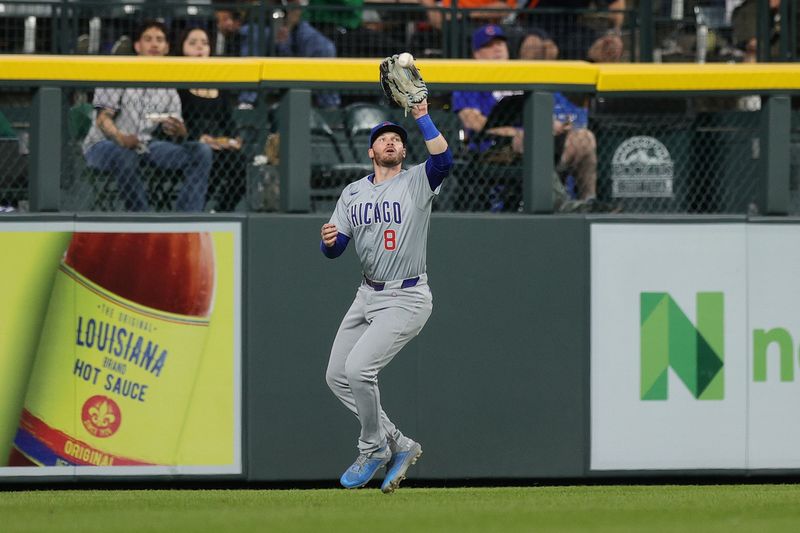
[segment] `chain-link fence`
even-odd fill
[[[55,51],[53,20],[54,14],[52,2],[12,2],[4,2],[0,11],[0,53],[48,53]]]
[[[655,41],[654,58],[656,62],[729,62],[745,60],[745,50],[746,44],[741,36],[744,24],[752,22],[752,34],[755,38],[756,11],[751,13],[749,7],[755,7],[755,2],[745,10],[739,9],[733,18],[732,7],[714,0],[688,0],[683,2],[654,2],[653,31]]]
[[[0,52],[31,53],[131,54],[134,31],[143,20],[161,19],[175,35],[190,26],[202,27],[215,36],[215,55],[384,57],[406,49],[418,57],[471,57],[470,35],[479,26],[489,23],[501,24],[507,33],[512,57],[516,57],[521,44],[529,33],[547,36],[559,48],[559,58],[586,59],[593,43],[613,29],[613,57],[594,55],[594,60],[617,60],[636,56],[631,47],[635,44],[636,18],[631,10],[612,14],[597,8],[576,10],[562,7],[467,9],[447,2],[432,8],[413,2],[402,3],[368,2],[360,6],[336,5],[311,1],[287,0],[264,2],[236,2],[131,0],[126,2],[33,0],[7,0],[0,11]]]
[[[597,140],[598,176],[598,198],[627,212],[642,213],[745,213],[751,211],[757,200],[760,166],[759,112],[751,110],[754,96],[731,98],[718,97],[713,99],[681,98],[660,99],[623,97],[594,99],[589,122]]]
[[[130,40],[136,26],[144,19],[160,18],[176,33],[188,26],[199,26],[217,34],[218,55],[321,55],[320,47],[304,45],[302,37],[294,42],[283,42],[281,27],[296,27],[300,18],[330,41],[340,57],[380,57],[406,49],[418,57],[470,57],[469,34],[482,23],[499,23],[506,29],[514,58],[527,39],[529,49],[540,48],[543,57],[568,59],[617,60],[636,60],[650,44],[641,40],[643,15],[635,4],[619,12],[605,11],[603,1],[588,9],[570,9],[555,1],[527,3],[521,9],[465,9],[444,1],[440,7],[428,7],[415,3],[369,3],[356,7],[325,5],[287,0],[268,2],[237,2],[132,0],[125,2],[81,1],[7,0],[0,11],[0,51],[15,53],[132,53]],[[736,7],[713,0],[688,0],[681,2],[652,2],[653,56],[657,62],[708,61],[794,60],[798,54],[796,35],[798,12],[794,2],[785,2],[778,7],[766,9],[763,43],[757,55],[758,1],[748,0]],[[220,17],[224,11],[234,20],[224,29]],[[542,45],[549,39],[555,47]]]
[[[279,91],[238,91],[219,89],[65,89],[61,210],[70,211],[274,211],[279,209]],[[554,210],[560,212],[692,213],[745,213],[754,211],[764,170],[761,152],[760,97],[756,95],[732,97],[620,97],[555,93],[553,115]],[[470,91],[431,93],[430,114],[452,149],[455,165],[434,208],[439,211],[472,212],[517,212],[522,210],[524,132],[522,125],[524,94]],[[367,150],[370,128],[384,120],[399,122],[409,131],[406,167],[426,160],[428,153],[412,117],[386,103],[380,91],[313,91],[310,126],[311,210],[330,212],[343,187],[373,171]],[[0,206],[25,210],[28,196],[28,137],[33,89],[17,88],[0,92],[0,182]],[[792,213],[800,211],[800,157],[796,139],[800,127],[794,118],[792,152]],[[111,117],[114,127],[99,128],[95,106],[120,109]],[[171,125],[170,115],[181,114],[184,128]]]
[[[469,36],[474,29],[484,23],[500,23],[508,35],[512,58],[525,46],[544,58],[589,59],[596,61],[635,61],[651,52],[656,62],[684,62],[796,60],[800,47],[796,38],[800,13],[795,2],[783,2],[776,6],[756,0],[735,3],[716,0],[654,1],[648,34],[653,36],[653,42],[642,40],[645,15],[636,3],[629,3],[624,11],[607,11],[608,0],[591,3],[585,9],[570,8],[555,0],[518,3],[514,8],[466,9],[447,0],[431,8],[415,2],[387,3],[381,1],[355,6],[323,4],[313,0],[274,0],[267,2],[192,0],[133,0],[108,2],[99,0],[5,0],[0,7],[0,53],[47,53],[132,54],[131,38],[138,23],[146,19],[161,19],[176,34],[189,25],[202,27],[217,37],[217,55],[298,56],[326,56],[328,46],[340,57],[381,57],[406,49],[418,57],[468,58],[471,54]],[[764,20],[762,36],[757,29],[761,16]],[[295,28],[288,40],[285,28]],[[328,43],[321,47],[317,33]]]
[[[368,154],[370,130],[378,123],[388,120],[401,124],[409,133],[405,168],[425,161],[429,155],[424,140],[411,116],[405,116],[402,110],[386,103],[379,92],[341,92],[342,107],[334,109],[312,110],[311,131],[311,152],[312,175],[311,180],[312,210],[325,212],[331,211],[344,185],[372,173],[372,164]],[[433,206],[436,211],[517,211],[521,204],[522,161],[521,153],[515,153],[511,145],[511,137],[489,135],[482,141],[475,135],[470,138],[453,106],[452,93],[432,93],[429,98],[429,112],[436,126],[446,139],[454,155],[455,165],[441,194]],[[502,122],[507,120],[506,113],[514,109],[501,110]]]
[[[176,34],[189,25],[211,29],[214,24],[214,13],[209,0],[159,2],[150,0],[127,0],[123,2],[94,0],[81,1],[33,0],[8,0],[0,4],[0,53],[110,54],[133,54],[131,38],[142,21],[152,19],[163,21]]]
[[[74,211],[206,211],[227,212],[248,209],[248,183],[257,172],[255,166],[264,162],[255,156],[263,154],[264,136],[267,127],[266,116],[258,117],[261,108],[238,109],[237,95],[223,89],[99,88],[91,91],[75,90],[65,93],[66,125],[62,180],[62,209]],[[94,108],[117,109],[98,122],[98,112]]]
[[[754,210],[761,171],[760,163],[759,114],[752,106],[754,97],[716,98],[709,101],[696,98],[599,98],[584,94],[554,94],[553,128],[554,208],[561,212],[697,213],[745,213]],[[516,212],[522,209],[523,95],[486,92],[460,92],[431,94],[431,115],[452,148],[456,162],[435,208],[441,211]],[[384,103],[377,93],[352,93],[343,95],[343,108],[312,113],[312,209],[329,211],[345,184],[372,171],[366,150],[370,127],[383,120],[394,120],[404,125],[410,132],[407,163],[423,162],[428,154],[412,120]],[[471,109],[480,111],[485,121],[479,131],[470,120]]]
[[[23,88],[0,90],[0,211],[26,210],[28,202],[28,168],[29,146],[30,108],[30,90]]]

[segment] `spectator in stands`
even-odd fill
[[[311,9],[306,11],[305,18],[321,29],[331,40],[335,41],[338,34],[354,31],[360,28],[362,24],[364,0],[308,0],[308,5]],[[339,8],[337,9],[324,9],[326,8]]]
[[[579,201],[590,201],[596,197],[597,166],[596,143],[595,135],[588,128],[588,105],[577,105],[560,92],[554,92],[553,127],[555,152],[554,157],[555,167],[563,184],[575,185]],[[547,36],[537,32],[527,36],[522,42],[519,52],[519,60],[554,60],[558,58],[558,47]],[[524,132],[520,131],[513,141],[514,150],[521,154]],[[541,43],[540,47],[532,46],[531,37],[537,42]]]
[[[559,55],[559,51],[558,47],[551,37],[543,30],[534,27],[528,34],[524,36],[520,45],[519,54],[519,59],[536,60],[556,60]]]
[[[336,57],[336,49],[333,42],[302,18],[301,0],[286,0],[284,16],[276,31],[275,40],[275,51],[277,56],[284,57]],[[251,44],[251,34],[256,25],[249,22],[243,22],[241,16],[230,9],[225,8],[216,10],[216,16],[218,31],[233,42],[239,43],[238,56],[255,56],[258,52]],[[338,93],[329,91],[320,91],[315,93],[315,99],[318,107],[339,107],[340,99]],[[240,95],[240,102],[254,104],[256,100],[256,94],[252,92],[245,92]],[[263,36],[266,51],[268,50],[271,37],[271,29],[268,24],[264,29]]]
[[[474,142],[479,133],[486,133],[500,137],[514,137],[519,130],[514,124],[504,127],[494,128],[485,132],[483,131],[491,111],[502,98],[515,94],[521,94],[508,91],[454,91],[452,95],[452,109],[458,116],[466,132],[470,149],[477,152],[484,152],[492,145],[492,141],[486,139],[479,143]],[[473,58],[481,60],[509,60],[509,53],[506,36],[501,27],[493,24],[481,27],[474,32],[471,39]],[[510,119],[520,117],[508,117]]]
[[[221,36],[217,43],[222,45],[222,50],[218,49],[217,54],[225,56],[241,56],[242,46],[240,30],[243,24],[243,15],[238,9],[226,8],[215,10],[215,17],[218,36]]]
[[[457,0],[457,8],[469,9],[488,8],[492,11],[471,11],[469,15],[471,19],[481,24],[494,23],[498,23],[512,13],[517,5],[517,0]],[[429,10],[428,15],[431,25],[438,29],[442,28],[443,11],[435,10]],[[452,0],[442,0],[440,3],[435,0],[420,0],[420,3],[430,8],[439,6],[449,8],[452,4]]]
[[[596,195],[597,162],[596,153],[596,143],[593,133],[586,128],[588,115],[585,109],[575,105],[559,93],[555,93],[553,128],[556,149],[555,158],[556,170],[564,181],[568,175],[574,176],[577,188],[576,195],[581,202],[592,203]],[[519,116],[509,117],[509,125],[493,128],[483,132],[490,114],[499,101],[514,93],[497,91],[493,92],[486,91],[482,92],[454,91],[452,98],[452,108],[457,114],[468,136],[472,137],[481,132],[509,141],[515,154],[522,154],[524,135]],[[509,52],[505,33],[498,25],[490,25],[479,28],[472,34],[473,58],[485,60],[509,60]],[[486,152],[494,143],[487,138],[478,144],[471,140],[470,149],[477,152]],[[520,51],[521,59],[543,59],[529,56],[524,40]]]
[[[181,142],[187,135],[181,112],[181,102],[176,90],[164,88],[97,88],[94,93],[93,106],[95,110],[94,122],[83,143],[83,150],[88,166],[99,170],[112,172],[117,179],[120,195],[124,198],[127,208],[134,211],[144,211],[149,209],[147,193],[139,172],[141,159],[163,169],[182,170],[185,179],[175,207],[182,211],[203,211],[209,173],[212,161],[212,151],[208,145],[195,142]],[[135,34],[134,48],[139,56],[158,57],[167,55],[169,48],[166,27],[160,22],[146,21]],[[158,140],[162,136],[172,140]]]
[[[740,0],[736,6],[731,12],[731,19],[733,31],[733,44],[744,52],[743,62],[756,62],[758,57],[757,29],[759,2],[755,0]],[[770,34],[768,39],[773,43],[772,50],[766,55],[771,56],[777,52],[779,18],[779,11],[781,0],[769,0],[769,9],[770,13],[768,26]]]
[[[246,157],[242,150],[242,138],[236,134],[236,128],[232,118],[231,95],[219,89],[207,89],[194,88],[178,90],[188,134],[186,139],[206,144],[213,152],[213,162],[209,179],[209,200],[213,201],[214,209],[218,211],[234,211],[246,190]],[[175,47],[179,55],[190,57],[205,58],[210,56],[212,47],[209,36],[203,28],[193,27],[183,31]]]
[[[587,59],[594,62],[617,62],[621,60],[623,51],[621,31],[624,18],[625,0],[529,0],[526,8],[535,10],[521,17],[524,24],[544,30],[552,37],[560,52],[560,57],[567,59]],[[604,9],[616,12],[591,14],[579,11],[593,8]],[[554,13],[536,13],[541,9],[560,9],[572,12]]]
[[[308,0],[308,7],[305,11],[305,18],[311,22],[335,44],[339,56],[348,57],[384,57],[397,53],[405,47],[405,27],[402,28],[402,39],[395,35],[396,26],[386,23],[375,9],[364,9],[364,0]]]

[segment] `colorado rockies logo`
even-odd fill
[[[673,162],[665,145],[655,138],[647,136],[636,136],[627,139],[616,148],[612,160],[612,196],[617,197],[673,197]]]

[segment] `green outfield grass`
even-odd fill
[[[566,487],[401,489],[388,497],[376,489],[346,490],[91,490],[0,492],[0,531],[7,533],[26,531],[123,532],[275,531],[344,532],[377,531],[551,531],[709,532],[752,531],[759,533],[800,530],[800,488],[796,485],[727,485],[719,486],[588,486]]]

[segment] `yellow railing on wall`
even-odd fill
[[[595,64],[579,61],[538,62],[534,61],[512,61],[501,63],[494,61],[423,59],[416,64],[429,84],[502,86],[571,85],[602,92],[649,91],[749,91],[800,90],[800,63],[732,64]],[[0,81],[29,82],[36,84],[51,81],[56,85],[60,82],[171,83],[207,83],[283,85],[287,83],[302,84],[377,83],[379,59],[332,58],[328,59],[293,58],[210,58],[202,61],[191,58],[150,58],[110,56],[50,56],[0,55]]]

